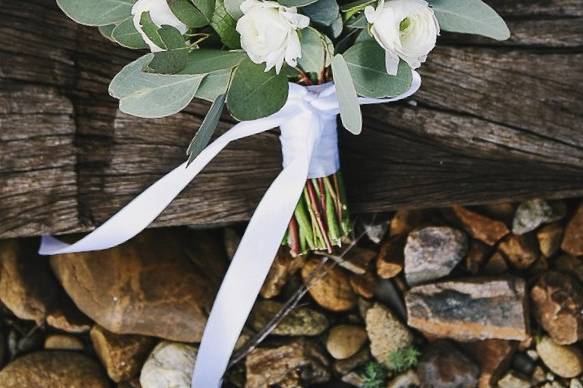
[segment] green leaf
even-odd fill
[[[228,89],[229,84],[233,70],[231,69],[225,69],[210,73],[205,77],[202,83],[196,93],[196,97],[207,101],[212,102],[221,94],[226,94]]]
[[[240,36],[236,30],[236,20],[227,12],[223,2],[223,0],[216,0],[215,5],[215,11],[211,20],[211,26],[216,31],[224,45],[231,49],[240,48]]]
[[[216,8],[216,1],[218,0],[192,0],[195,6],[209,21],[213,19],[212,18]]]
[[[111,24],[116,24],[131,16],[131,10],[135,0],[57,0],[57,4],[63,11],[66,15],[75,21],[80,24],[91,26],[103,26]]]
[[[409,90],[412,82],[412,73],[410,68],[404,61],[400,61],[398,71],[396,76],[392,76],[387,74],[385,62],[385,52],[375,41],[366,41],[356,44],[350,48],[343,54],[346,61],[358,94],[362,96],[374,98],[380,98],[399,95]]]
[[[336,90],[340,108],[340,115],[344,127],[352,133],[356,135],[362,133],[362,116],[356,90],[347,64],[344,58],[341,54],[337,54],[332,61],[332,68]]]
[[[298,64],[304,72],[311,73],[318,75],[329,65],[334,54],[334,47],[329,38],[312,27],[308,27],[300,32],[300,36],[302,52],[302,57],[299,59]]]
[[[265,117],[277,112],[282,108],[287,100],[289,89],[286,76],[283,70],[278,76],[274,69],[266,73],[264,64],[255,64],[249,59],[244,59],[235,71],[231,85],[228,92],[227,101],[228,106],[231,113],[236,119],[243,121],[256,119]]]
[[[241,51],[227,51],[216,49],[197,49],[188,54],[185,68],[179,73],[184,74],[201,74],[210,73],[219,70],[231,68],[240,63],[246,56],[245,52]]]
[[[319,0],[279,0],[278,2],[282,5],[286,6],[287,7],[303,7],[314,3],[318,1]]]
[[[147,73],[142,70],[153,58],[154,54],[147,54],[123,68],[121,72],[116,75],[112,81],[109,88],[110,95],[120,100],[120,110],[125,113],[144,118],[158,118],[173,115],[186,107],[194,97],[205,75],[164,75]]]
[[[302,9],[302,13],[309,17],[312,22],[324,25],[325,26],[331,26],[336,20],[340,15],[340,9],[336,0],[320,0],[310,5],[309,5]]]
[[[154,58],[147,67],[148,72],[160,74],[176,74],[180,72],[185,68],[188,55],[188,49],[184,48],[182,49],[176,49],[158,52],[154,53]]]
[[[118,43],[122,46],[133,49],[141,49],[149,47],[144,41],[141,35],[135,27],[132,17],[129,17],[118,25],[115,28],[112,33],[112,38]]]
[[[111,41],[115,42],[115,41],[112,37],[112,33],[116,26],[115,24],[110,24],[112,25],[99,26],[98,29],[102,36],[103,36]]]
[[[157,32],[161,39],[165,47],[169,50],[185,48],[186,46],[185,39],[182,35],[180,31],[174,27],[169,25],[162,25]]]
[[[188,159],[188,164],[190,164],[204,149],[208,144],[218,125],[225,103],[225,93],[216,98],[199,129],[191,142],[187,151]]]
[[[183,23],[190,28],[199,28],[204,27],[208,25],[210,21],[199,9],[195,7],[191,1],[187,0],[167,0],[169,6],[173,14]]]
[[[224,4],[225,8],[229,14],[233,19],[238,20],[243,14],[240,8],[240,7],[244,0],[224,0]]]
[[[159,28],[152,20],[149,12],[142,12],[140,19],[140,25],[142,28],[142,30],[149,39],[157,46],[163,49],[167,49],[166,48],[158,32]]]
[[[507,40],[510,36],[510,31],[502,18],[489,6],[480,0],[431,0],[430,4],[433,9],[438,20],[441,28],[446,31],[481,35],[498,40]]]

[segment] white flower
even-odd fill
[[[168,25],[177,28],[183,35],[189,28],[177,18],[171,10],[167,3],[167,0],[138,0],[134,5],[132,9],[133,21],[135,27],[151,50],[153,52],[163,51],[164,49],[156,45],[144,32],[140,24],[142,13],[149,12],[153,23],[160,27],[163,25]]]
[[[371,25],[370,30],[375,39],[386,50],[386,67],[389,74],[396,75],[400,58],[407,62],[411,68],[416,69],[426,60],[427,56],[435,46],[440,30],[437,19],[426,1],[422,0],[380,0],[376,10],[371,6],[365,8],[365,16]]]
[[[236,29],[241,36],[241,45],[253,62],[258,64],[266,62],[266,72],[275,67],[277,74],[281,69],[285,61],[294,68],[297,64],[297,59],[301,57],[301,46],[297,30],[305,28],[309,25],[310,19],[306,16],[297,13],[297,9],[285,7],[274,1],[245,0],[241,5],[242,17],[238,20]]]

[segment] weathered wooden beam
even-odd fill
[[[422,70],[423,89],[409,102],[365,108],[365,133],[357,138],[344,132],[341,138],[343,163],[352,207],[356,212],[385,211],[403,206],[412,207],[444,206],[453,203],[474,204],[538,196],[555,197],[583,195],[583,61],[583,0],[552,0],[544,2],[496,0],[491,3],[507,18],[514,37],[504,43],[453,34],[443,34],[440,44]],[[163,120],[143,120],[121,114],[106,90],[111,77],[137,54],[110,44],[93,29],[81,27],[65,19],[52,0],[3,0],[0,10],[0,33],[4,38],[0,51],[0,237],[61,233],[90,230],[101,223],[166,172],[184,160],[184,151],[209,105],[195,101],[184,113]],[[268,133],[237,142],[220,155],[198,179],[164,212],[155,225],[228,223],[248,219],[261,196],[279,170],[280,158],[276,133]],[[233,124],[226,116],[220,126],[223,132]]]

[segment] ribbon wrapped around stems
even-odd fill
[[[279,247],[307,179],[324,177],[335,173],[339,167],[337,144],[337,118],[339,107],[334,84],[305,87],[291,83],[288,101],[280,111],[266,118],[239,123],[212,143],[189,165],[184,163],[163,177],[143,192],[101,226],[74,244],[69,245],[50,236],[43,236],[39,253],[43,255],[52,255],[108,249],[126,242],[150,225],[158,216],[220,151],[232,141],[280,127],[284,167],[265,194],[250,221],[236,253],[233,258],[213,305],[198,352],[192,383],[193,388],[212,388],[220,386],[235,344],[246,321]],[[375,104],[400,100],[409,97],[420,88],[421,77],[413,71],[413,81],[409,91],[399,96],[387,99],[360,98],[360,104]]]

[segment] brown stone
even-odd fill
[[[539,244],[540,251],[543,256],[548,258],[554,256],[560,249],[560,248],[564,233],[564,229],[561,223],[557,222],[543,226],[536,233]]]
[[[346,359],[340,360],[336,360],[333,365],[333,368],[338,374],[343,375],[347,374],[351,371],[362,366],[366,365],[371,359],[370,349],[368,347],[364,347],[364,348],[352,356]]]
[[[47,387],[75,387],[106,388],[110,387],[108,379],[102,372],[99,364],[83,354],[69,351],[40,351],[23,356],[10,363],[0,371],[0,387],[4,388]]]
[[[521,340],[527,337],[529,329],[525,283],[523,279],[510,278],[460,280],[415,287],[408,292],[405,299],[407,307],[409,325],[417,329],[435,336],[451,338],[461,341],[473,341],[487,339]]]
[[[581,203],[573,216],[567,226],[565,232],[561,247],[564,251],[574,256],[579,256],[583,255],[583,203]]]
[[[353,290],[357,295],[361,296],[366,299],[370,299],[373,298],[375,289],[376,281],[374,275],[370,273],[367,273],[363,275],[350,274],[350,284]]]
[[[361,275],[365,274],[368,270],[369,264],[377,255],[375,251],[370,249],[357,246],[354,246],[341,256],[333,255],[326,255],[331,259],[335,261],[339,266],[353,273]]]
[[[508,265],[506,259],[502,253],[497,250],[488,260],[482,271],[485,275],[498,275],[506,273],[508,270]]]
[[[331,356],[337,360],[343,360],[353,356],[359,351],[367,340],[367,333],[365,329],[359,326],[353,325],[339,325],[332,328],[329,332],[326,343],[326,347]]]
[[[410,346],[413,342],[414,337],[410,331],[389,309],[382,305],[377,303],[371,308],[367,312],[365,317],[367,334],[371,343],[370,347],[373,357],[380,363],[388,364],[389,359],[389,355],[393,352],[405,347]]]
[[[479,368],[466,356],[447,341],[439,341],[429,345],[429,348],[424,351],[417,366],[417,372],[422,387],[456,388],[463,387],[476,387],[478,382]]]
[[[233,258],[237,250],[241,240],[241,236],[235,228],[231,227],[226,227],[224,230],[223,240],[224,244],[225,252],[229,261]]]
[[[426,221],[427,215],[427,211],[423,210],[412,209],[412,210],[401,209],[397,211],[391,220],[389,230],[390,236],[395,236],[404,235],[408,234],[415,229],[424,225]]]
[[[117,383],[128,380],[136,376],[156,342],[154,338],[134,335],[118,335],[110,332],[98,326],[94,326],[90,333],[91,340],[96,353],[110,378]]]
[[[513,267],[519,270],[524,270],[531,266],[540,256],[540,254],[537,241],[533,234],[526,234],[522,235],[510,235],[500,243],[499,248],[500,250],[505,256]]]
[[[328,359],[316,344],[302,339],[298,339],[277,347],[271,348],[260,348],[256,349],[248,355],[245,362],[247,378],[246,388],[262,388],[278,384],[286,380],[290,376],[300,371],[301,380],[305,383],[314,384],[323,383],[329,380],[330,376],[328,369]]]
[[[477,240],[472,240],[470,243],[470,247],[465,259],[464,264],[466,271],[474,275],[478,274],[480,270],[485,263],[491,248]]]
[[[510,202],[506,202],[502,203],[487,204],[479,207],[480,212],[490,217],[495,219],[500,220],[508,224],[512,222],[517,206],[517,204]]]
[[[47,314],[46,321],[49,326],[68,333],[77,334],[88,333],[93,325],[92,321],[77,308],[68,296],[61,292],[59,303]]]
[[[301,273],[305,284],[309,286],[309,293],[319,305],[329,310],[339,312],[350,310],[356,306],[357,302],[357,297],[351,287],[348,275],[340,268],[326,264],[321,266],[321,260],[313,258],[308,259]],[[320,275],[314,272],[319,269],[321,269],[323,276],[319,277]]]
[[[573,275],[581,282],[583,282],[583,258],[579,257],[575,257],[567,254],[564,254],[555,259],[553,263],[556,269],[562,272],[569,273]]]
[[[106,329],[116,334],[138,334],[188,342],[200,341],[209,311],[224,270],[224,253],[220,245],[210,233],[189,231],[185,229],[148,230],[122,246],[105,251],[55,256],[51,257],[51,264],[61,283],[80,310]]]
[[[511,371],[506,374],[500,380],[498,386],[500,388],[530,388],[531,386],[528,380],[521,376],[517,372]]]
[[[539,323],[556,343],[565,345],[574,343],[583,338],[583,287],[570,275],[552,271],[546,273],[539,278],[531,291],[531,299],[533,303],[535,315]]]
[[[509,233],[509,229],[503,222],[492,219],[486,216],[460,206],[454,206],[452,209],[457,218],[472,237],[485,243],[486,244],[491,246],[495,244]]]
[[[384,240],[382,244],[377,258],[376,265],[377,274],[384,279],[389,279],[393,278],[402,272],[404,264],[404,250],[406,239],[403,235],[398,235]]]
[[[288,281],[304,264],[304,256],[299,256],[294,258],[290,255],[288,247],[282,247],[278,252],[260,292],[261,296],[266,299],[270,299],[279,295],[283,287]]]
[[[272,330],[271,334],[283,336],[316,336],[321,334],[328,328],[329,324],[327,317],[319,311],[308,307],[302,306],[294,309]],[[262,300],[257,302],[251,314],[249,321],[249,326],[255,330],[259,331],[264,328],[283,307],[283,303],[267,300]]]
[[[565,378],[571,378],[576,377],[583,372],[583,353],[579,348],[573,345],[560,345],[556,343],[549,337],[546,336],[537,341],[536,351],[541,358],[544,364],[555,374]]]
[[[50,334],[45,338],[44,347],[45,350],[83,350],[84,348],[83,344],[80,339],[76,337],[71,335],[57,334]]]
[[[35,251],[37,241],[28,240],[10,240],[0,241],[0,299],[5,306],[13,312],[18,318],[26,320],[33,320],[39,325],[43,323],[58,294],[58,285],[51,273],[48,259],[37,255]]]
[[[478,364],[480,368],[479,388],[488,388],[496,385],[497,382],[510,365],[513,356],[517,348],[517,343],[512,341],[498,340],[486,340],[465,344],[464,349]]]

